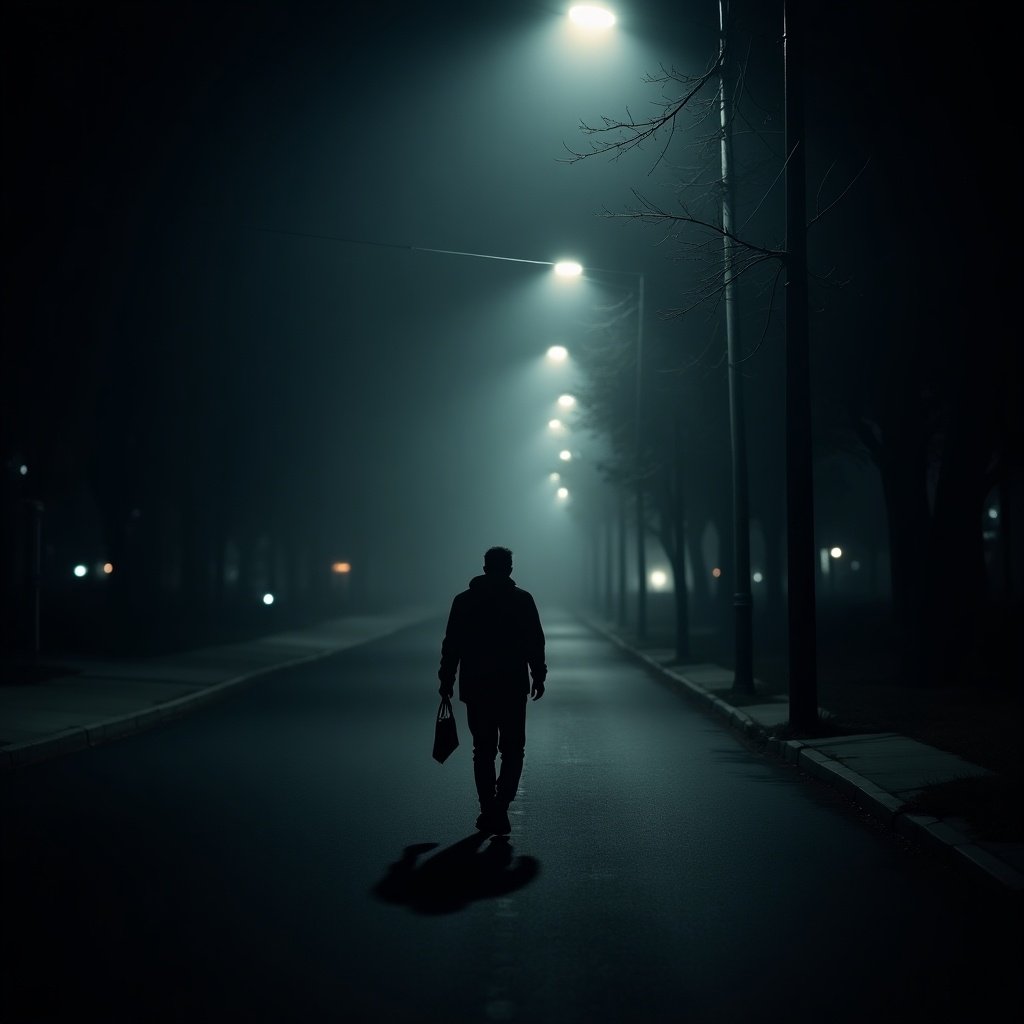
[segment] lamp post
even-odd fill
[[[790,724],[798,730],[811,729],[817,722],[815,563],[807,267],[806,228],[806,195],[802,82],[802,13],[800,0],[784,0],[784,34],[786,194],[786,458],[789,690]]]
[[[754,692],[752,657],[752,600],[750,579],[749,507],[747,457],[742,379],[739,370],[740,348],[740,329],[736,303],[736,281],[734,275],[733,211],[735,204],[735,188],[732,170],[732,82],[726,70],[726,0],[719,0],[719,59],[721,194],[725,321],[727,350],[733,504],[733,529],[734,579],[733,592],[734,622],[734,668],[733,689],[739,693],[750,694]]]

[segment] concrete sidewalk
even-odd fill
[[[418,607],[387,615],[353,616],[248,641],[132,661],[60,658],[60,667],[68,672],[33,682],[0,685],[0,775],[45,759],[155,727],[223,696],[239,686],[275,670],[314,661],[350,647],[383,637],[440,613],[433,609]]]
[[[729,703],[733,672],[713,664],[669,665],[673,650],[637,650],[607,626],[586,619],[588,625],[643,662],[681,692],[701,702],[728,722],[732,728],[752,739],[762,741],[770,753],[845,794],[866,811],[908,839],[949,857],[957,866],[1019,898],[1024,891],[1024,843],[987,842],[974,835],[968,822],[913,814],[904,809],[907,801],[926,787],[947,781],[990,775],[987,769],[894,732],[787,741],[773,736],[772,730],[788,720],[788,703],[784,697],[766,698],[765,703],[735,707]]]

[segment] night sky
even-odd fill
[[[213,492],[229,511],[257,500],[296,529],[329,536],[337,556],[371,565],[380,589],[432,598],[464,583],[490,543],[512,546],[524,581],[558,578],[550,559],[576,536],[545,479],[557,460],[544,428],[558,393],[572,389],[572,371],[554,371],[542,361],[548,344],[572,344],[594,319],[593,304],[617,299],[596,281],[569,297],[543,266],[413,251],[417,247],[548,261],[571,256],[590,266],[646,275],[649,335],[677,346],[684,364],[721,338],[713,309],[669,321],[660,313],[684,305],[695,273],[659,228],[600,217],[629,207],[634,187],[667,202],[693,156],[683,146],[656,167],[657,148],[569,165],[564,145],[585,146],[578,121],[649,112],[660,91],[642,78],[664,65],[699,74],[714,56],[717,7],[706,2],[620,4],[617,33],[600,46],[571,39],[560,4],[175,3],[13,3],[4,14],[5,365],[2,433],[5,463],[27,466],[34,493],[48,502],[48,527],[57,538],[91,523],[97,557],[103,557],[103,515],[129,516],[159,475],[201,506]],[[857,304],[859,325],[891,316],[903,299],[878,290],[897,251],[932,261],[943,246],[963,288],[979,284],[962,273],[1003,242],[988,218],[1006,202],[986,194],[1000,87],[987,41],[965,54],[955,24],[915,24],[917,5],[866,3],[838,12],[809,4],[808,129],[809,209],[830,166],[823,196],[830,202],[871,158],[857,185],[811,242],[817,269],[854,282],[832,305],[840,317]],[[750,127],[763,134],[766,159],[781,152],[781,4],[736,4],[740,45],[749,52]],[[781,329],[778,315],[748,372],[758,481],[781,472]],[[776,186],[750,228],[781,245],[781,190]],[[724,369],[717,355],[696,371],[711,405],[724,400]],[[741,220],[756,210],[763,188],[754,183],[741,197]],[[760,323],[766,296],[751,297],[750,322]],[[875,481],[857,499],[874,502]]]

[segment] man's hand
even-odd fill
[[[438,691],[441,696],[451,699],[454,694],[454,683],[446,683],[442,682]]]
[[[531,690],[531,696],[534,701],[538,700],[545,694],[545,685],[544,681],[533,680]]]

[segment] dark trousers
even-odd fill
[[[522,772],[526,735],[526,694],[522,697],[496,703],[480,701],[467,702],[467,716],[469,728],[473,738],[473,755],[474,777],[481,806],[485,806],[496,797],[501,803],[510,803],[515,797]],[[501,769],[496,778],[495,759],[499,750],[501,754]]]

